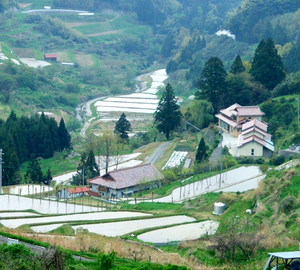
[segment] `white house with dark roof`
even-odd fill
[[[239,150],[239,156],[248,156],[259,157],[263,156],[266,157],[270,157],[274,150],[274,146],[271,140],[271,135],[267,133],[267,129],[268,125],[264,122],[259,121],[255,119],[242,125],[242,132],[239,136],[237,146]]]
[[[226,132],[227,132],[236,137],[242,132],[242,128],[243,124],[255,119],[259,121],[262,121],[262,117],[264,114],[260,109],[258,106],[242,106],[236,103],[225,109],[221,110],[219,114],[215,115],[218,119],[218,125]]]
[[[92,186],[92,191],[97,192],[104,197],[125,197],[132,196],[136,192],[149,189],[156,188],[161,186],[161,181],[164,177],[162,175],[155,167],[150,164],[143,164],[145,165],[134,166],[136,167],[125,168],[109,172],[101,177],[96,177],[88,181]]]

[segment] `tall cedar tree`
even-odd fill
[[[93,178],[97,176],[99,176],[99,169],[97,163],[96,163],[94,154],[92,150],[90,150],[88,157],[85,164],[85,170],[88,177],[89,178]]]
[[[129,137],[127,132],[132,130],[131,128],[131,124],[126,118],[126,116],[124,112],[123,112],[119,119],[116,123],[115,126],[114,133],[119,135],[121,139],[129,140],[128,139]]]
[[[155,113],[154,114],[154,122],[157,126],[157,128],[160,132],[164,133],[167,139],[169,139],[170,133],[170,132],[174,130],[180,125],[181,121],[182,115],[180,111],[180,107],[177,103],[178,99],[175,97],[174,92],[170,83],[168,83],[159,102],[158,106]]]
[[[32,183],[34,183],[38,184],[44,181],[45,178],[44,177],[39,163],[37,159],[36,158],[32,158],[32,159],[28,165],[26,173],[25,178],[29,178],[29,181],[30,179]]]
[[[95,157],[93,152],[94,151],[90,150],[88,157],[85,151],[81,155],[80,162],[77,167],[77,174],[73,176],[72,184],[77,185],[87,184],[87,179],[90,179],[100,175],[98,166],[95,161]]]
[[[201,163],[201,162],[206,160],[208,158],[207,149],[208,148],[206,144],[205,143],[204,138],[202,138],[199,143],[196,154],[195,158],[196,160],[196,162]]]
[[[225,99],[227,90],[226,79],[227,74],[222,62],[219,58],[215,57],[211,57],[205,64],[202,72],[202,76],[199,81],[198,86],[200,90],[195,93],[196,99],[202,99],[207,100],[212,103],[214,109],[214,113],[217,113],[221,106],[221,102]]]
[[[230,71],[232,74],[236,74],[241,73],[245,71],[245,67],[243,65],[240,55],[238,54],[235,59],[231,67]]]
[[[255,80],[259,81],[261,83],[269,90],[271,90],[277,85],[284,79],[286,75],[283,64],[280,57],[277,53],[277,49],[276,49],[272,38],[268,38],[267,43],[262,39],[255,51],[255,54],[252,62],[252,66],[250,70],[250,74],[254,76]]]
[[[71,148],[71,137],[65,126],[65,124],[63,118],[61,118],[61,119],[58,130],[58,134],[60,142],[60,150],[63,151],[64,149],[68,149]]]

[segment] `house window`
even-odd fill
[[[251,149],[251,156],[254,156],[254,149]]]

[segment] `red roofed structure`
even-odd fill
[[[57,61],[57,56],[58,58],[57,54],[45,54],[44,56],[44,60],[47,61]]]
[[[121,169],[109,172],[103,176],[94,178],[88,181],[92,186],[92,191],[97,192],[102,196],[107,197],[123,197],[132,196],[136,192],[143,190],[154,188],[161,186],[161,181],[163,178],[162,174],[153,166],[150,164],[146,164],[142,165]]]
[[[85,186],[81,186],[83,187],[78,187],[65,189],[58,191],[57,196],[61,199],[67,199],[71,198],[87,196],[89,195],[88,193],[90,190]]]

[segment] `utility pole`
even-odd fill
[[[222,133],[222,129],[221,127],[220,136],[220,149],[221,147],[220,154],[220,177],[219,184],[219,188],[221,188],[221,184],[222,170],[222,164],[223,166],[222,162],[223,164],[222,157],[222,140],[223,136]]]
[[[296,98],[296,99],[298,102],[298,125],[299,123],[299,98]]]
[[[84,187],[84,168],[83,166],[82,173],[83,177],[82,178],[82,184]]]
[[[3,153],[1,148],[0,150],[0,194],[2,194],[2,169],[3,157],[2,159]]]

